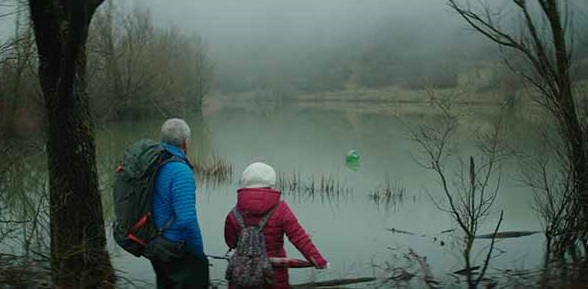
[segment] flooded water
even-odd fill
[[[283,109],[219,109],[206,114],[203,125],[192,119],[190,123],[194,128],[192,146],[189,153],[192,157],[216,155],[225,159],[233,167],[233,180],[219,184],[200,180],[197,192],[197,206],[206,252],[210,254],[223,255],[227,249],[222,236],[225,216],[235,204],[237,183],[241,171],[251,162],[264,161],[273,166],[280,175],[300,174],[300,182],[329,178],[344,189],[328,194],[317,191],[313,195],[307,191],[294,192],[284,191],[283,197],[290,205],[318,248],[331,264],[328,270],[291,269],[291,283],[370,276],[382,277],[387,275],[380,267],[411,249],[419,255],[425,257],[437,279],[448,280],[450,272],[463,269],[461,253],[456,241],[456,234],[445,231],[456,228],[449,213],[440,210],[430,198],[442,198],[443,194],[435,174],[418,165],[415,159],[416,143],[411,140],[407,126],[431,120],[434,116],[424,113],[364,113],[352,110],[338,111],[307,107],[293,104]],[[504,162],[499,194],[492,213],[481,227],[479,234],[492,233],[500,210],[504,210],[504,219],[500,231],[542,231],[541,225],[532,208],[532,192],[518,181],[516,160]],[[521,269],[540,265],[543,249],[542,233],[529,236],[498,241],[491,267],[501,269]],[[107,164],[128,143],[141,137],[157,137],[160,120],[131,125],[119,125],[102,129],[98,135],[99,160]],[[463,146],[462,152],[474,152],[470,132],[490,129],[496,109],[474,108],[463,114],[459,121],[463,128],[456,136]],[[153,283],[154,274],[148,261],[128,255],[110,244],[115,266],[126,273],[127,278]],[[521,117],[507,123],[510,144],[529,145],[537,141],[527,132],[534,131],[533,124]],[[345,154],[353,148],[361,156],[358,170],[351,170],[345,166]],[[226,261],[212,261],[212,279],[223,279]],[[377,200],[372,195],[385,187],[393,188],[396,194],[390,201]],[[477,239],[473,257],[491,242],[486,239]],[[289,244],[287,250],[290,257],[302,256]],[[478,266],[485,255],[481,253],[473,263]]]

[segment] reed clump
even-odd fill
[[[399,205],[403,203],[406,192],[406,188],[390,180],[386,180],[383,184],[376,187],[368,196],[372,202],[379,206],[385,206],[383,207],[388,208]]]
[[[210,182],[218,184],[224,182],[231,181],[233,173],[233,166],[225,159],[221,157],[213,154],[210,158],[204,158],[200,159],[194,163],[194,171],[198,180],[201,181]]]
[[[342,195],[349,195],[353,191],[346,187],[332,175],[320,174],[318,175],[312,174],[306,177],[302,177],[300,172],[292,171],[290,174],[278,173],[276,185],[279,190],[286,193],[291,193],[300,196],[315,197],[313,196],[330,197],[338,197]]]

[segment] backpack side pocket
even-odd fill
[[[157,236],[147,244],[145,252],[145,256],[150,259],[155,259],[159,261],[166,262],[173,262],[184,258],[187,253],[185,242],[173,242],[162,236]]]

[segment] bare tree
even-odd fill
[[[566,165],[565,169],[569,177],[569,192],[572,193],[569,213],[562,217],[562,223],[565,227],[561,236],[552,236],[558,239],[560,251],[555,253],[562,255],[569,249],[579,244],[583,244],[584,252],[588,252],[588,161],[587,124],[585,119],[579,115],[577,104],[578,99],[574,95],[570,73],[572,56],[571,45],[575,35],[572,29],[572,14],[569,6],[572,1],[545,0],[510,0],[505,2],[504,10],[493,9],[489,1],[478,1],[475,7],[469,1],[449,0],[447,5],[465,20],[474,29],[499,45],[503,50],[517,53],[521,60],[525,60],[527,64],[521,64],[512,58],[505,57],[509,66],[523,77],[540,92],[539,102],[549,111],[556,121],[561,137],[564,141],[564,151],[562,162]],[[518,16],[522,27],[519,31],[506,29],[516,20],[499,13],[507,10]],[[563,195],[567,192],[555,192]]]
[[[418,128],[411,129],[412,138],[419,146],[420,152],[417,156],[417,160],[420,165],[434,172],[438,178],[444,196],[441,200],[430,195],[436,206],[441,210],[450,214],[462,233],[461,242],[463,250],[462,255],[465,267],[463,271],[469,288],[476,288],[484,278],[493,252],[497,232],[502,222],[503,213],[501,212],[480,270],[477,276],[474,271],[478,266],[473,266],[472,251],[475,239],[481,225],[490,214],[497,196],[500,183],[500,174],[498,170],[498,165],[506,156],[503,144],[503,127],[501,119],[495,125],[491,132],[482,135],[478,141],[478,147],[479,153],[475,156],[469,156],[464,160],[457,151],[458,147],[455,143],[458,126],[458,120],[451,107],[452,98],[444,98],[440,99],[432,95],[433,103],[440,113],[434,122],[421,124]],[[459,172],[452,176],[454,170]]]
[[[122,53],[117,47],[120,37],[120,33],[115,27],[119,24],[115,22],[116,16],[116,12],[115,7],[112,1],[105,1],[105,3],[97,12],[92,22],[91,31],[88,41],[88,73],[90,77],[88,82],[90,99],[93,99],[100,103],[98,111],[103,117],[104,120],[116,119],[119,107],[121,111],[125,108],[117,100],[124,99],[124,86],[120,64]],[[94,104],[94,109],[98,106]]]
[[[89,41],[89,57],[92,61],[89,70],[91,76],[89,85],[91,98],[97,105],[96,107],[105,120],[117,120],[135,118],[145,107],[149,107],[153,101],[153,96],[158,85],[156,79],[161,72],[160,68],[153,65],[154,60],[148,58],[156,41],[154,35],[155,31],[150,14],[147,9],[136,6],[131,13],[124,15],[111,0],[105,5],[97,14],[91,28],[92,32]],[[116,27],[123,27],[117,30]]]
[[[167,95],[181,95],[175,101],[180,103],[192,113],[202,116],[202,108],[204,97],[210,91],[212,84],[212,75],[213,67],[212,63],[208,57],[206,47],[199,35],[195,34],[189,37],[182,35],[177,29],[170,29],[157,38],[163,40],[159,42],[157,51],[165,51],[166,55],[161,60],[158,67],[167,67],[166,71],[172,81],[168,85],[163,92]],[[173,109],[174,107],[170,102],[160,104],[169,109]]]
[[[86,89],[86,41],[92,16],[103,0],[28,0],[33,25],[39,59],[39,76],[45,102],[45,109],[47,121],[47,136],[46,145],[48,156],[50,217],[51,221],[51,261],[53,288],[114,288],[115,278],[106,247],[106,241],[96,167],[96,151],[94,135],[94,123],[91,116]]]
[[[570,179],[571,175],[567,173],[567,167],[562,163],[557,161],[564,158],[560,149],[561,145],[557,143],[544,132],[542,132],[540,137],[541,141],[538,148],[533,151],[529,152],[522,158],[520,163],[522,167],[523,178],[523,182],[534,191],[535,209],[543,221],[546,234],[546,252],[548,252],[553,245],[559,251],[565,251],[565,248],[558,248],[557,247],[563,245],[558,242],[553,243],[553,236],[565,236],[566,225],[565,227],[566,217],[573,213],[573,188],[569,186],[573,183]],[[553,155],[555,151],[555,157],[544,157],[547,155]]]
[[[4,20],[21,13],[25,11],[26,5],[23,5],[27,3],[26,2],[25,0],[0,0],[0,21]]]
[[[108,120],[136,119],[156,115],[186,114],[190,113],[201,114],[202,100],[211,89],[213,67],[207,53],[206,47],[198,35],[187,36],[175,28],[163,29],[154,27],[150,11],[138,5],[128,12],[108,1],[108,5],[99,10],[92,27],[93,34],[89,40],[90,51],[89,56],[92,60],[90,64],[90,95],[97,110]],[[113,27],[122,27],[122,29],[113,29]]]
[[[35,68],[35,49],[33,33],[25,12],[21,6],[9,7],[17,12],[10,17],[14,22],[14,35],[0,46],[0,133],[5,138],[35,130],[38,126],[35,121],[40,110],[40,107],[36,101],[37,97],[36,92],[38,83]]]
[[[175,28],[163,29],[154,27],[150,11],[138,6],[127,12],[110,2],[98,12],[92,27],[93,34],[89,40],[90,54],[90,95],[98,111],[109,120],[134,119],[156,115],[200,114],[204,96],[211,90],[213,66],[207,54],[207,49],[200,37],[196,34],[187,36]],[[113,27],[121,27],[124,29],[113,29]]]
[[[188,58],[193,63],[189,68],[189,77],[191,80],[192,85],[191,85],[187,96],[192,108],[195,109],[198,115],[202,116],[202,110],[204,97],[209,93],[212,87],[214,66],[207,53],[207,49],[201,38],[197,35],[194,35],[189,42]]]

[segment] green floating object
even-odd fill
[[[347,152],[346,157],[346,165],[349,169],[354,170],[354,171],[358,169],[359,165],[360,156],[356,150],[351,150]]]

